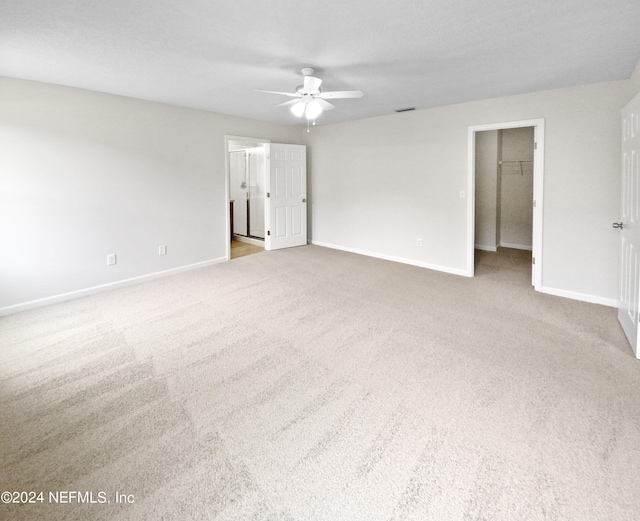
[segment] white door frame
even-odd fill
[[[230,141],[236,141],[245,142],[248,144],[268,145],[272,141],[264,139],[230,135],[225,135],[225,182],[226,204],[226,217],[225,221],[226,225],[226,230],[230,232],[230,175],[229,152],[229,145]],[[230,241],[226,233],[223,235],[227,238],[226,243],[226,259],[230,261],[231,249]],[[267,222],[265,214],[265,223]],[[265,206],[265,213],[266,211],[266,204]]]
[[[533,216],[532,255],[536,262],[532,266],[532,284],[538,292],[542,287],[542,265],[543,253],[542,249],[543,229],[543,206],[544,154],[545,118],[506,122],[468,126],[468,156],[467,203],[467,263],[466,276],[474,277],[475,219],[475,144],[476,132],[491,130],[498,130],[527,127],[534,127],[534,140],[536,144],[534,152],[533,191],[533,199],[534,209]]]

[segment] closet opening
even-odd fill
[[[470,252],[470,276],[482,276],[533,286],[538,289],[541,284],[542,262],[541,248],[542,210],[542,179],[543,153],[542,132],[543,120],[474,127],[470,127],[470,165],[472,204],[470,210],[472,217]]]

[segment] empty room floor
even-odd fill
[[[0,318],[0,480],[4,491],[43,491],[43,502],[0,504],[2,519],[68,521],[169,519],[323,521],[561,520],[634,521],[640,518],[640,450],[640,405],[633,390],[640,388],[640,371],[619,325],[616,309],[539,293],[522,284],[527,273],[481,262],[473,279],[315,246],[306,246],[253,255]],[[78,491],[99,503],[55,504],[55,491]]]

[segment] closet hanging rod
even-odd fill
[[[519,167],[520,172],[519,172],[521,176],[525,176],[524,175],[523,163],[533,163],[533,161],[525,160],[517,160],[513,161],[499,161],[499,165],[501,168],[503,164],[507,164],[508,163],[512,164],[514,163],[518,165]],[[500,169],[502,175],[511,175],[516,174],[513,172],[502,172],[502,168]],[[533,165],[532,168],[533,170]]]
[[[531,160],[521,160],[505,161],[501,161],[503,160],[499,161],[499,164],[512,163],[532,163],[535,161]]]

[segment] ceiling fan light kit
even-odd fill
[[[306,104],[306,109],[305,114],[307,119],[311,120],[315,119],[322,113],[323,109],[319,102],[316,100],[312,100]]]
[[[315,125],[315,119],[321,115],[324,110],[330,110],[336,107],[325,99],[354,98],[361,98],[364,94],[361,90],[345,91],[335,91],[323,92],[319,89],[323,81],[313,75],[315,71],[311,66],[300,69],[303,76],[303,84],[296,87],[295,93],[272,91],[261,91],[264,92],[288,96],[296,99],[282,103],[277,106],[289,106],[292,113],[297,117],[305,117],[308,123],[313,120]]]

